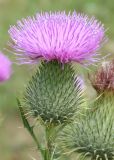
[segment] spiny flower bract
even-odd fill
[[[51,13],[44,12],[46,13],[38,13],[33,17],[29,17],[25,19],[24,18],[20,21],[17,22],[17,26],[11,26],[9,30],[10,38],[11,36],[12,42],[9,44],[11,45],[18,56],[18,60],[22,63],[30,63],[35,62],[39,59],[43,59],[47,61],[56,60],[62,63],[65,63],[73,61],[80,63],[84,63],[85,61],[89,63],[92,63],[97,61],[98,59],[97,55],[98,56],[97,52],[100,47],[100,45],[104,39],[104,26],[93,17],[92,18],[88,18],[88,16],[83,14],[79,14],[75,12],[67,14],[64,12],[59,12]]]
[[[1,82],[5,81],[9,79],[11,74],[11,62],[4,54],[0,52],[0,82]]]
[[[42,63],[36,73],[32,78],[29,83],[26,89],[24,97],[24,102],[23,106],[27,106],[29,113],[31,112],[34,117],[42,119],[42,121],[46,124],[52,124],[57,125],[61,123],[62,124],[68,122],[70,122],[75,115],[77,115],[77,113],[81,112],[81,108],[83,108],[85,100],[84,101],[83,90],[81,84],[78,78],[75,78],[75,82],[74,79],[74,72],[72,68],[69,64],[65,64],[64,66],[64,70],[62,70],[60,64],[57,63],[59,62],[54,61],[52,62],[46,63]]]

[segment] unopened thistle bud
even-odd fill
[[[71,125],[69,125],[65,127],[59,138],[61,146],[63,147],[63,148],[65,152],[67,148],[68,153],[75,153],[76,155],[76,159],[78,160],[82,159],[87,160],[113,160],[114,156],[114,96],[110,95],[106,95],[101,97],[94,103],[93,108],[92,110],[89,110],[85,116],[81,118]]]

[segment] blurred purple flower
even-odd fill
[[[5,81],[9,79],[11,74],[11,62],[5,55],[0,52],[0,82],[1,82]]]
[[[26,19],[22,19],[22,21],[18,21],[16,26],[11,26],[9,30],[9,33],[11,37],[12,41],[10,44],[11,46],[17,54],[18,56],[18,60],[22,63],[31,63],[36,61],[39,59],[43,59],[47,61],[56,60],[60,61],[61,63],[65,63],[73,61],[80,63],[88,62],[89,63],[93,63],[97,61],[98,59],[99,54],[97,52],[100,47],[101,42],[104,40],[104,33],[105,31],[103,25],[99,22],[93,17],[89,19],[87,15],[79,14],[75,13],[77,12],[69,13],[68,15],[64,12],[50,13],[52,12],[48,13],[43,13],[39,14],[39,13],[34,17],[29,17]]]

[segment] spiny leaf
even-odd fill
[[[25,128],[27,128],[28,131],[32,134],[33,134],[33,127],[30,126],[28,121],[26,117],[22,106],[21,105],[19,100],[17,98],[17,101],[21,115],[22,120]]]
[[[33,129],[34,128],[30,126],[28,121],[24,113],[23,107],[21,105],[19,100],[17,98],[17,101],[19,108],[21,116],[23,123],[24,126],[28,131],[34,140],[37,145],[38,149],[40,149],[40,150],[42,154],[43,156],[44,154],[44,148],[43,150],[39,143],[34,133]]]

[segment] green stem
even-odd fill
[[[51,160],[51,158],[53,150],[53,143],[52,130],[53,128],[51,126],[47,126],[49,127],[46,127],[46,139],[47,143],[46,154],[46,159],[44,160]]]
[[[55,146],[55,142],[54,144],[55,139],[60,131],[64,128],[65,124],[62,125],[57,127],[56,125],[56,127],[52,125],[46,126],[46,130],[45,128],[46,132],[46,136],[47,146],[45,153],[46,151],[46,155],[45,160],[53,160],[55,156],[55,151],[57,146]],[[59,155],[58,155],[59,157],[61,156]]]

